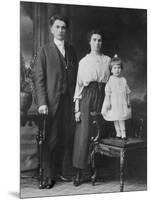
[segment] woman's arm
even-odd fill
[[[76,113],[80,111],[79,106],[79,99],[76,99],[75,102],[75,113]]]
[[[80,122],[81,120],[81,115],[79,103],[80,99],[76,99],[75,102],[75,118],[76,122]]]

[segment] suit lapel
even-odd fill
[[[68,70],[71,65],[70,61],[71,63],[71,54],[70,49],[68,43],[65,42],[65,53],[66,63],[67,69],[68,67]]]
[[[58,50],[55,44],[54,43],[50,43],[49,47],[50,47],[49,51],[50,50],[49,56],[50,54],[51,59],[50,57],[52,64],[53,62],[53,65],[54,67],[59,69],[60,70],[61,63],[60,58],[60,54],[59,56]]]
[[[53,61],[54,64],[55,62],[58,67],[59,65],[59,69],[62,61],[63,65],[63,66],[68,68],[69,69],[72,65],[72,63],[70,63],[71,59],[71,55],[69,54],[71,54],[69,46],[65,41],[65,59],[55,44],[53,42],[51,43],[50,44],[51,58]]]

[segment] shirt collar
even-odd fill
[[[64,39],[63,41],[57,40],[55,37],[54,39],[54,43],[58,46],[64,46]]]

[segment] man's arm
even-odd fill
[[[45,67],[44,54],[43,49],[41,49],[38,54],[37,57],[35,64],[35,85],[37,98],[38,104],[39,110],[38,108],[39,113],[47,114],[48,112],[47,100],[46,89],[46,76],[45,69],[46,65]]]

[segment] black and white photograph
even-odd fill
[[[1,174],[0,189],[0,199],[59,199],[98,199],[108,200],[149,199],[151,189],[150,158],[150,96],[151,92],[150,83],[150,26],[151,8],[148,0],[141,1],[99,0],[13,0],[11,1],[2,1],[0,9],[1,31],[0,43],[1,67],[0,89],[1,93],[0,103],[1,107],[1,135],[0,156],[1,160],[0,169]]]
[[[20,1],[20,8],[20,197],[23,198],[80,195],[130,192],[147,190],[147,9],[110,7],[90,5],[80,5],[44,2],[32,2]]]

